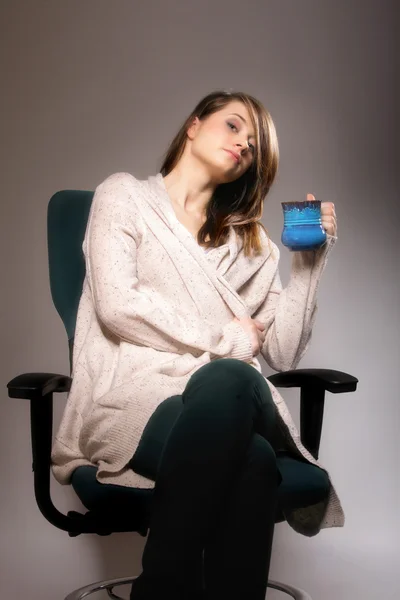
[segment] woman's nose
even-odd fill
[[[247,140],[246,140],[242,142],[238,141],[237,144],[237,146],[241,148],[243,152],[244,151],[247,151],[249,148],[249,144]]]

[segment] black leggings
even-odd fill
[[[330,483],[325,471],[296,456],[280,453],[275,455],[277,427],[276,411],[267,382],[258,371],[246,363],[232,359],[220,359],[201,367],[190,379],[182,395],[171,397],[162,402],[149,420],[131,463],[135,471],[156,481],[155,490],[141,490],[110,484],[101,484],[96,479],[96,466],[77,467],[70,482],[88,510],[135,513],[148,512],[149,498],[151,511],[150,530],[143,557],[143,571],[132,587],[132,600],[154,600],[165,597],[177,600],[202,598],[224,600],[260,600],[265,598],[275,517],[282,509],[286,512],[323,501],[329,493]]]
[[[192,600],[197,598],[263,600],[266,592],[279,484],[281,479],[273,446],[276,427],[276,411],[269,388],[263,376],[249,365],[233,358],[214,361],[200,368],[190,379],[181,397],[180,413],[173,423],[166,440],[157,434],[157,422],[166,424],[159,416],[166,408],[162,404],[149,422],[131,464],[136,471],[149,476],[156,465],[155,485],[149,534],[142,559],[143,572],[133,585],[131,600],[155,600],[162,597]]]

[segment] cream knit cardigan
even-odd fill
[[[154,482],[136,473],[126,466],[136,449],[146,423],[158,405],[166,398],[182,393],[191,375],[203,365],[215,359],[231,357],[249,363],[261,373],[260,361],[252,357],[251,344],[246,332],[233,318],[249,316],[265,322],[267,334],[261,353],[269,365],[276,371],[290,370],[297,366],[308,345],[316,312],[316,291],[329,253],[337,238],[329,236],[326,244],[316,252],[294,252],[290,282],[283,290],[278,269],[279,251],[262,230],[263,252],[259,257],[245,257],[239,237],[231,226],[227,243],[205,253],[191,234],[177,219],[160,173],[141,182],[128,173],[116,173],[96,187],[83,246],[86,263],[86,275],[78,311],[73,358],[73,383],[52,451],[53,471],[59,483],[68,484],[73,471],[80,465],[92,464],[98,466],[97,477],[100,482],[144,488],[154,487]],[[345,518],[338,498],[332,485],[329,501],[284,515],[296,531],[311,536],[324,527],[342,526]],[[319,464],[303,446],[286,404],[277,390],[268,382],[280,416],[288,447],[314,464]]]

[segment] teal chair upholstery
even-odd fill
[[[85,263],[82,250],[82,246],[91,205],[94,193],[90,191],[72,191],[67,190],[56,193],[51,199],[48,206],[48,215],[47,219],[49,272],[51,292],[54,304],[65,326],[70,350],[70,361],[72,358],[72,351],[78,307],[85,275]]]
[[[24,373],[13,378],[7,385],[9,397],[31,400],[31,432],[35,496],[39,509],[49,522],[73,536],[83,533],[110,534],[114,532],[136,532],[146,536],[151,508],[152,490],[131,489],[120,486],[96,484],[95,477],[96,468],[88,466],[77,468],[72,477],[72,485],[88,511],[84,513],[69,511],[66,516],[54,506],[50,496],[50,483],[53,393],[70,391],[71,378],[65,375],[49,373]],[[85,273],[85,264],[82,245],[93,195],[91,191],[64,190],[53,195],[48,206],[48,249],[50,284],[53,301],[66,329],[72,365],[72,353],[78,307]],[[338,393],[355,391],[358,380],[345,372],[321,369],[300,369],[273,375],[269,378],[277,387],[299,387],[301,406],[301,434],[302,442],[314,456],[318,457],[322,425],[325,392]],[[310,505],[323,499],[328,494],[328,482],[323,470],[310,481],[301,477],[301,462],[288,455],[281,455],[280,466],[288,475],[280,490],[280,504],[276,518],[277,522],[284,520],[283,509]],[[112,595],[111,588],[127,580],[104,582],[83,588],[68,596],[69,600],[82,598],[94,590],[105,589]],[[270,586],[286,592],[294,598],[303,599],[310,598],[306,593],[286,585],[270,581]]]

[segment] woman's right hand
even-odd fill
[[[265,329],[265,325],[259,321],[250,317],[243,317],[239,319],[235,317],[233,321],[239,322],[248,335],[252,345],[253,357],[258,355],[265,340],[266,334]]]

